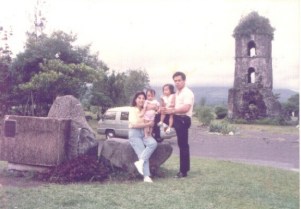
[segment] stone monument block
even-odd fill
[[[15,116],[9,115],[4,118],[2,126],[0,142],[0,160],[7,161],[14,164],[20,164],[38,166],[57,166],[66,159],[66,147],[69,131],[70,133],[70,120],[41,117]]]

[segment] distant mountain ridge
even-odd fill
[[[195,96],[195,103],[199,103],[201,99],[201,98],[205,98],[206,102],[206,105],[227,105],[228,101],[228,92],[231,87],[214,87],[194,86],[189,86],[190,89],[194,92]],[[274,94],[279,94],[279,100],[282,104],[282,102],[286,102],[288,98],[295,94],[299,93],[298,92],[288,89],[273,89]],[[156,95],[158,99],[162,94],[162,87],[160,86],[152,86],[152,88],[156,91]]]

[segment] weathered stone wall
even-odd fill
[[[247,86],[251,87],[260,88],[267,88],[272,89],[273,85],[272,72],[271,65],[272,67],[272,60],[267,58],[260,58],[256,57],[258,58],[242,58],[236,59],[235,66],[235,71],[234,88],[242,88]],[[255,69],[255,82],[253,83],[248,83],[248,69],[251,67]]]
[[[256,45],[256,56],[259,57],[271,58],[272,52],[272,38],[270,35],[262,34],[252,34],[249,36],[239,36],[235,38],[235,56],[238,57],[248,57],[248,53],[247,48],[248,50],[248,44],[250,41],[254,41]]]
[[[255,34],[250,37],[246,36],[241,36],[243,37],[236,38],[236,46],[235,67],[235,71],[234,88],[241,88],[246,85],[250,85],[247,80],[248,70],[251,67],[255,69],[255,79],[254,87],[263,88],[268,88],[273,89],[272,65],[271,50],[272,49],[271,42],[271,37],[266,35],[260,34]],[[256,56],[252,57],[248,56],[248,43],[253,40],[256,45]]]
[[[12,163],[40,166],[54,166],[58,165],[66,159],[66,140],[68,139],[70,130],[70,120],[39,117],[17,116],[6,116],[2,126],[0,142],[0,159]],[[15,129],[14,133],[6,133],[5,126],[6,121],[10,121],[15,122]]]
[[[267,117],[272,117],[279,116],[281,110],[281,106],[279,102],[278,102],[270,89],[246,87],[239,89],[233,88],[229,90],[228,99],[228,116],[235,119],[239,118],[243,118],[248,120],[261,119]]]

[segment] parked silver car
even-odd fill
[[[106,139],[114,137],[128,138],[128,124],[129,112],[130,108],[134,108],[129,106],[124,106],[122,107],[117,107],[108,109],[101,118],[98,123],[98,125],[97,132],[100,134],[104,134],[106,137]],[[161,129],[161,138],[166,139],[172,138],[172,137],[176,136],[175,130],[172,128],[171,132],[167,135],[164,131],[162,127]]]

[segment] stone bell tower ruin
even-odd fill
[[[272,91],[273,87],[272,50],[272,44],[274,28],[272,28],[267,18],[259,16],[257,12],[253,12],[241,19],[241,20],[234,30],[233,36],[235,39],[235,71],[234,86],[229,90],[228,99],[228,118],[237,119],[239,118],[249,120],[261,119],[262,118],[280,116],[281,106]]]

